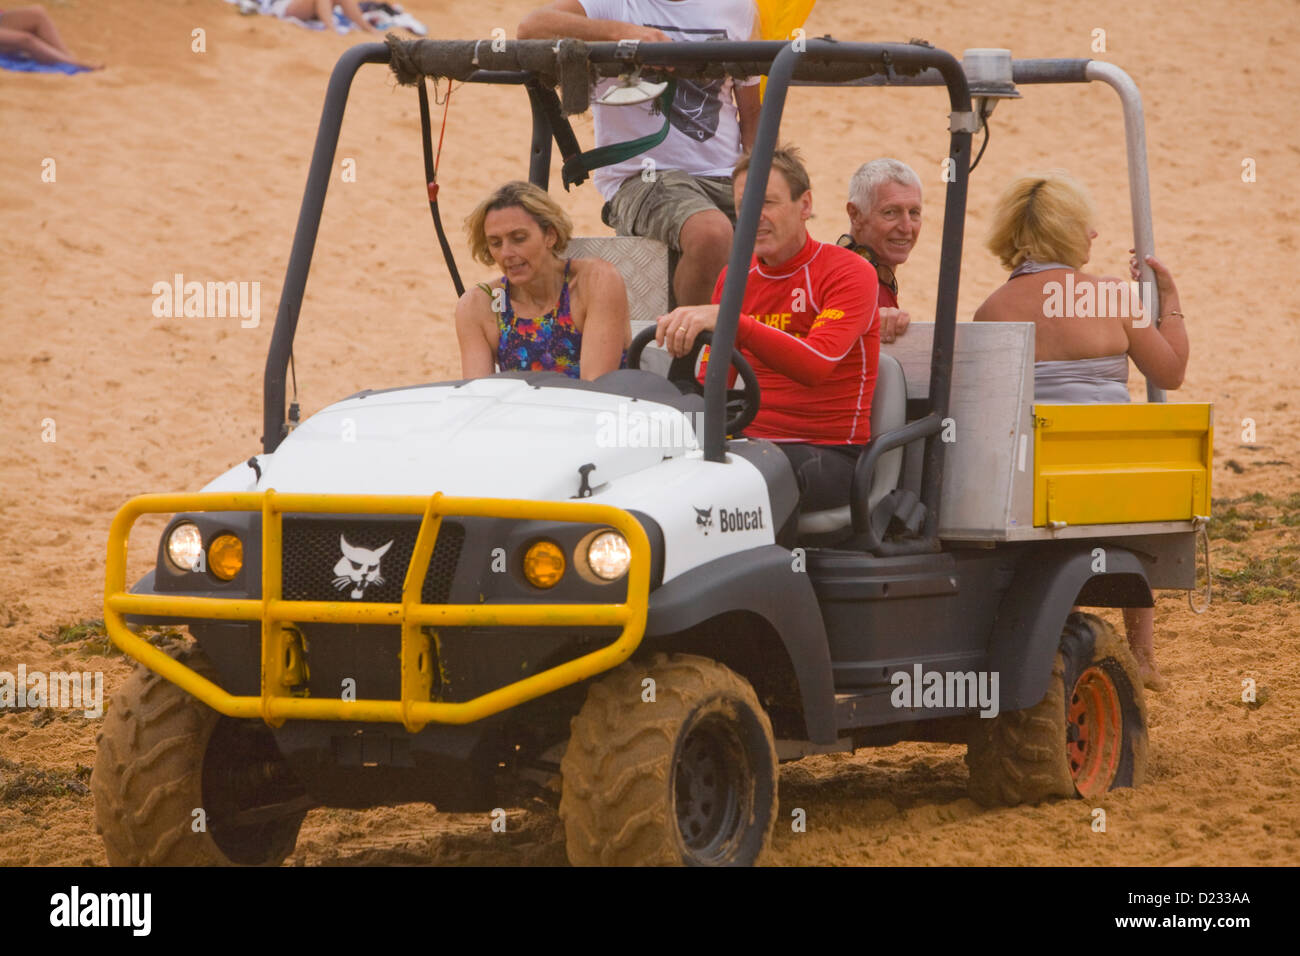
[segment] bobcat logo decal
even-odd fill
[[[697,525],[706,536],[708,533],[708,529],[713,525],[712,514],[713,508],[702,509],[692,506],[697,516]]]
[[[340,534],[340,541],[342,556],[334,568],[335,577],[333,583],[336,589],[341,591],[351,586],[350,598],[361,599],[369,585],[383,585],[385,579],[380,572],[380,560],[393,544],[392,540],[377,549],[372,550],[350,545],[344,536]]]

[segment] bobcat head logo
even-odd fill
[[[712,514],[713,508],[702,509],[692,506],[697,516],[697,525],[703,532],[707,536],[708,530],[712,525]]]
[[[369,585],[383,585],[385,579],[380,572],[380,560],[393,544],[392,540],[377,549],[372,550],[350,545],[344,536],[340,534],[340,544],[343,555],[333,569],[336,576],[333,583],[338,591],[353,586],[349,596],[353,599],[361,599]]]

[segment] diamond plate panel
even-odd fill
[[[634,336],[658,316],[668,311],[669,287],[667,246],[657,240],[640,237],[607,236],[603,237],[571,237],[566,253],[576,257],[603,258],[616,266],[623,278],[628,292],[630,317]]]

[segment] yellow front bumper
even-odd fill
[[[110,639],[125,653],[228,717],[259,718],[275,727],[290,719],[399,722],[414,733],[429,723],[464,724],[485,718],[618,666],[633,654],[644,635],[651,565],[649,540],[638,521],[622,509],[588,502],[558,502],[456,497],[290,494],[267,492],[142,495],[132,499],[119,510],[111,526],[107,555],[104,619]],[[430,605],[421,602],[421,590],[444,515],[580,522],[613,527],[627,538],[632,556],[623,604],[514,604]],[[423,515],[399,603],[286,601],[281,599],[281,520],[284,512],[407,515]],[[261,600],[130,594],[126,587],[127,547],[131,528],[142,514],[257,511],[262,515]],[[463,702],[431,701],[436,652],[426,628],[493,625],[559,627],[620,626],[620,634],[612,643],[580,657]],[[293,687],[301,683],[301,646],[293,624],[307,622],[400,625],[401,629],[401,700],[335,700],[296,695]],[[261,622],[261,697],[233,695],[132,633],[125,623],[128,614]]]

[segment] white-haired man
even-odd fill
[[[878,299],[882,343],[891,342],[905,331],[910,321],[910,315],[899,307],[896,268],[906,261],[919,236],[922,220],[922,192],[919,177],[908,165],[896,159],[880,158],[863,164],[850,179],[847,209],[851,231],[839,238],[838,244],[856,252],[872,263],[876,270],[880,286]]]

